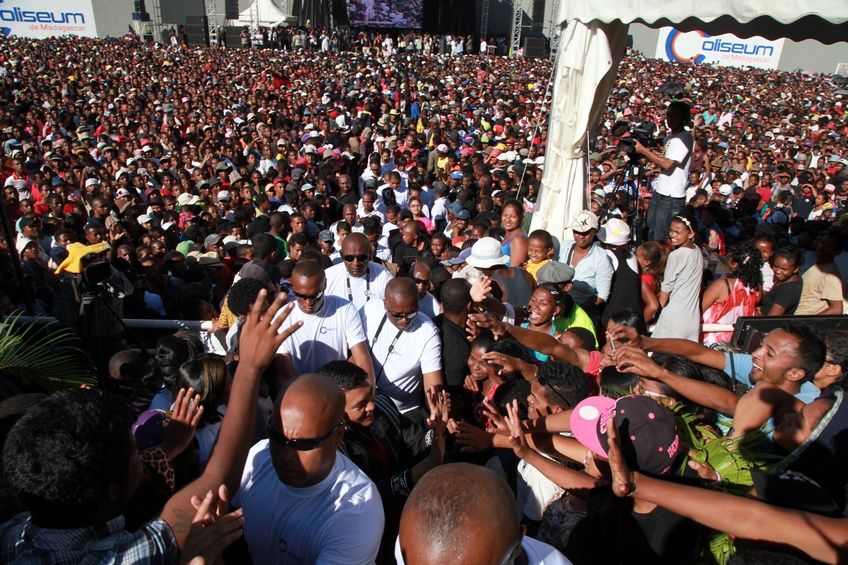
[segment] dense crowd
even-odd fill
[[[781,322],[740,351],[730,341],[738,318],[842,315],[845,303],[848,128],[841,97],[828,77],[666,63],[628,52],[600,122],[587,139],[587,184],[558,188],[584,194],[588,207],[571,218],[565,234],[530,229],[546,161],[551,63],[425,48],[424,36],[359,35],[351,46],[330,33],[313,30],[277,49],[190,48],[122,40],[0,38],[0,139],[4,156],[4,210],[15,233],[0,240],[0,313],[23,309],[55,317],[81,336],[99,372],[97,387],[11,396],[0,401],[3,482],[10,487],[0,509],[0,555],[8,563],[189,562],[192,558],[239,563],[718,563],[840,561],[847,557],[848,403],[843,401],[848,341],[835,316],[810,324]],[[163,336],[151,353],[131,347],[119,318],[203,320],[204,330]]]

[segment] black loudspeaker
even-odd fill
[[[234,48],[241,47],[241,32],[244,28],[241,26],[225,26],[225,43],[226,47]]]
[[[209,40],[208,21],[206,15],[202,16],[186,16],[186,23],[184,27],[185,33],[185,41],[188,46],[209,46]]]
[[[239,17],[238,0],[225,0],[225,18],[229,20],[237,20]]]
[[[546,4],[546,0],[533,0],[532,9],[531,30],[536,33],[541,33],[544,26],[544,15]]]
[[[789,325],[804,325],[821,334],[829,330],[848,330],[848,317],[840,315],[830,316],[785,316],[763,317],[741,317],[736,322],[731,344],[745,351],[751,352],[761,344],[763,336],[770,331],[779,328],[783,328]]]
[[[534,37],[526,37],[524,43],[524,58],[543,58],[547,56],[546,51],[546,42],[544,38]]]
[[[134,12],[139,13],[141,13],[146,12],[145,5],[145,1],[143,0],[134,0]]]

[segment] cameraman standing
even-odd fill
[[[653,184],[653,193],[647,216],[648,240],[663,241],[667,238],[672,218],[682,210],[685,204],[685,193],[688,181],[693,145],[693,135],[684,129],[690,119],[690,107],[686,102],[674,101],[667,108],[667,123],[672,134],[666,139],[664,151],[662,155],[647,148],[637,140],[635,144],[637,153],[656,165],[661,171]]]

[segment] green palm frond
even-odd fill
[[[96,382],[93,365],[89,356],[79,345],[79,341],[71,331],[55,322],[38,325],[21,322],[19,314],[11,316],[0,322],[0,375],[7,377],[14,377],[21,381],[37,386],[47,392],[51,392],[71,388],[78,388],[83,385],[94,386]]]

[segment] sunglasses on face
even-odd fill
[[[365,254],[357,254],[355,255],[351,254],[342,255],[345,262],[352,262],[356,261],[361,262],[365,262],[369,257]]]
[[[401,319],[411,320],[415,318],[418,314],[418,310],[413,311],[408,313],[398,312],[394,312],[387,309],[386,311],[392,318],[400,320]]]
[[[432,281],[429,279],[421,279],[413,277],[413,281],[414,281],[416,285],[427,285]]]
[[[311,451],[316,449],[334,433],[340,427],[345,423],[342,420],[337,424],[326,434],[318,438],[300,439],[288,439],[282,435],[279,431],[275,429],[270,420],[267,427],[270,440],[274,443],[281,447],[287,447],[299,451]]]
[[[324,291],[322,290],[314,294],[305,294],[294,292],[295,297],[302,300],[318,300],[324,296]]]

